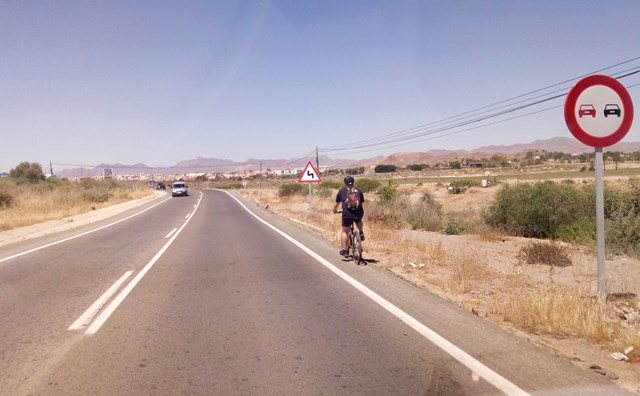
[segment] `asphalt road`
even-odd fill
[[[577,367],[371,265],[359,267],[337,255],[338,249],[297,224],[276,217],[244,201],[249,210],[223,190],[192,191],[190,196],[151,202],[100,222],[51,235],[0,247],[0,394],[5,395],[322,395],[386,395],[599,394],[626,394],[607,379]]]

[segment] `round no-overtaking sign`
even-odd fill
[[[603,75],[592,75],[579,80],[569,92],[566,99],[564,110],[565,120],[569,129],[575,138],[586,145],[600,148],[610,146],[620,141],[628,132],[632,124],[634,112],[631,98],[625,87],[614,78]]]

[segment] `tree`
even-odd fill
[[[19,163],[15,168],[11,169],[9,175],[13,178],[19,180],[26,180],[31,183],[37,183],[35,182],[46,180],[41,165],[35,162],[31,163],[26,161]]]
[[[607,153],[607,157],[614,161],[615,165],[615,169],[618,170],[618,163],[622,161],[624,161],[624,153],[623,153],[619,151],[612,151],[614,152],[609,152]]]
[[[374,168],[374,172],[377,173],[391,173],[396,171],[397,169],[398,168],[394,165],[388,164],[390,165],[380,164],[382,165],[378,165]]]

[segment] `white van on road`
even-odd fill
[[[187,184],[183,181],[177,181],[172,184],[172,197],[181,196],[188,196],[188,188]]]

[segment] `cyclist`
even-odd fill
[[[351,225],[355,222],[360,234],[362,240],[364,240],[363,225],[364,210],[362,204],[365,200],[362,191],[354,185],[355,179],[351,176],[344,177],[344,187],[339,190],[336,196],[335,205],[333,209],[333,213],[338,213],[338,207],[342,204],[342,224],[341,247],[339,254],[343,256],[348,256],[348,235]]]

